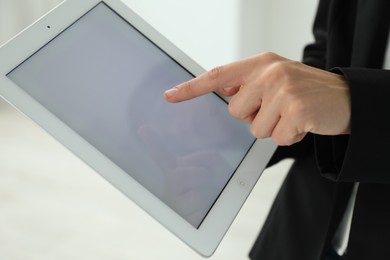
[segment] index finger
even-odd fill
[[[164,92],[164,98],[170,102],[179,102],[191,99],[211,92],[220,90],[222,89],[235,87],[241,85],[240,78],[239,62],[235,62],[227,65],[219,66],[209,71],[208,71],[193,79],[176,86]]]

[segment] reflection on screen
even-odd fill
[[[225,103],[213,93],[194,100],[178,104],[169,104],[163,100],[162,94],[166,89],[194,77],[104,4],[99,4],[56,38],[11,72],[7,76],[32,96],[130,175],[137,181],[194,226],[198,227],[232,175],[254,140],[245,125],[231,118],[228,114]]]

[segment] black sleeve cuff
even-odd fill
[[[390,171],[388,167],[390,140],[390,118],[387,105],[390,99],[390,71],[373,69],[347,68],[337,68],[336,72],[344,75],[349,83],[351,95],[351,134],[348,136],[315,136],[315,147],[318,164],[322,174],[326,177],[336,181],[355,182],[390,183]]]

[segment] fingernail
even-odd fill
[[[173,88],[171,89],[170,89],[166,91],[164,92],[166,93],[164,93],[167,98],[171,98],[171,97],[175,96],[178,91],[178,90],[177,88]]]

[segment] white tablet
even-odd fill
[[[163,92],[175,85],[202,73],[203,69],[156,31],[119,0],[67,0],[41,19],[0,48],[0,93],[3,97],[47,131],[153,217],[191,247],[204,256],[210,256],[215,250],[261,174],[276,147],[270,140],[256,140],[251,134],[247,125],[229,116],[226,102],[214,93],[183,103],[171,104],[164,101]]]

